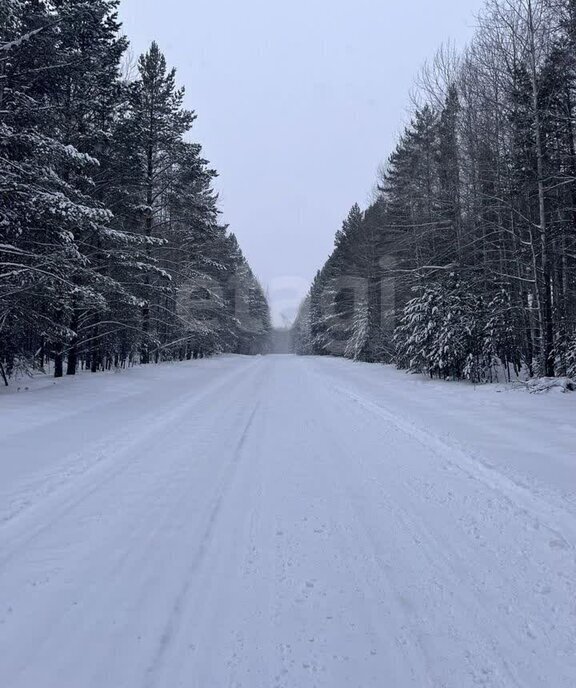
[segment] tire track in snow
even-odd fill
[[[443,589],[450,592],[451,606],[443,610],[444,622],[449,623],[450,615],[457,611],[458,616],[453,619],[453,632],[458,633],[462,623],[468,624],[472,621],[476,629],[477,651],[484,644],[485,666],[470,664],[471,680],[506,687],[513,685],[524,688],[529,680],[537,680],[536,685],[547,685],[545,665],[538,663],[536,673],[525,661],[530,656],[526,654],[526,641],[533,643],[535,638],[530,619],[537,601],[532,603],[522,596],[517,601],[520,608],[507,616],[498,611],[499,605],[497,590],[506,581],[505,591],[509,600],[540,575],[545,576],[552,574],[547,565],[533,559],[537,552],[545,554],[545,542],[524,536],[525,542],[517,558],[509,534],[499,530],[489,531],[496,526],[520,529],[533,517],[523,502],[522,507],[515,503],[516,485],[512,483],[512,495],[507,491],[508,479],[502,475],[502,483],[492,480],[486,481],[483,470],[484,466],[480,463],[480,477],[469,474],[476,466],[477,460],[459,448],[456,448],[364,398],[345,389],[335,386],[313,371],[333,399],[339,397],[343,402],[338,414],[341,418],[346,412],[362,417],[361,423],[343,423],[344,427],[355,425],[364,433],[374,432],[370,429],[373,425],[381,439],[374,438],[371,443],[373,447],[382,446],[383,457],[377,461],[384,461],[387,454],[394,456],[395,446],[402,447],[401,456],[408,450],[408,445],[395,444],[396,440],[385,427],[392,426],[400,438],[404,436],[421,446],[421,453],[430,453],[443,461],[431,464],[426,461],[421,462],[421,467],[430,473],[434,480],[443,482],[438,470],[447,471],[446,464],[462,488],[459,496],[465,500],[468,493],[481,497],[479,516],[488,505],[491,522],[481,524],[484,529],[497,537],[485,551],[474,546],[469,538],[459,540],[459,548],[454,548],[451,541],[457,536],[453,526],[443,533],[434,528],[437,518],[428,518],[446,511],[446,505],[439,502],[427,504],[427,497],[418,473],[412,473],[394,460],[396,470],[388,474],[392,481],[390,486],[381,485],[385,492],[388,487],[389,501],[397,503],[396,513],[390,519],[406,536],[414,537],[414,552],[428,561],[428,567],[437,570],[438,577],[430,588],[430,592],[434,592],[434,585],[444,582]],[[566,652],[574,641],[574,626],[566,622],[565,614],[558,615],[558,609],[551,603],[538,610],[538,634],[551,648]],[[500,630],[506,634],[507,640],[502,648],[492,644],[487,630],[497,621]],[[375,545],[374,514],[367,521],[363,517],[364,529],[370,536],[376,556],[382,551],[382,538],[379,532],[380,545]],[[555,594],[557,601],[561,600],[561,589],[564,584],[568,585],[567,600],[573,597],[574,589],[562,575],[563,567],[559,560],[556,569],[560,587]],[[410,565],[409,561],[400,567],[402,574],[392,578],[392,585],[401,588]],[[467,516],[466,501],[459,504],[455,515],[461,518]],[[337,447],[350,445],[349,438],[337,432]],[[361,510],[357,499],[350,500],[356,505],[356,511],[359,515],[368,509],[365,494]],[[523,575],[510,565],[516,557],[526,569]],[[360,451],[357,456],[372,472],[376,466],[363,460],[363,455]],[[522,606],[527,614],[524,630],[519,626],[522,616]],[[556,622],[560,625],[553,638],[549,637],[547,626],[555,630]],[[550,513],[537,496],[539,512]],[[371,418],[385,420],[387,425],[374,426]],[[461,479],[473,481],[477,487],[467,488]],[[488,589],[480,574],[490,575]],[[571,562],[564,559],[569,568],[574,570],[574,558]],[[487,659],[499,657],[496,667]],[[570,523],[570,514],[559,512]],[[503,504],[504,510],[495,510],[498,503]],[[417,623],[421,628],[426,619],[421,618]],[[446,528],[451,521],[444,521],[441,527]],[[360,410],[369,412],[368,416],[362,416]],[[383,568],[385,574],[396,570]],[[475,564],[481,568],[475,571],[471,566]],[[490,556],[497,555],[498,559],[490,561]],[[463,559],[464,551],[469,556],[468,560]],[[510,662],[510,658],[516,658],[516,665]],[[345,399],[351,399],[355,404],[346,403]],[[523,497],[532,498],[531,494],[524,495],[521,491]],[[460,461],[465,465],[462,469],[459,465]],[[482,554],[482,561],[476,558]],[[493,508],[489,507],[492,498]],[[396,491],[391,491],[393,484]]]
[[[396,429],[422,445],[424,449],[431,451],[438,457],[458,470],[464,472],[471,478],[480,482],[529,516],[537,516],[558,540],[560,547],[576,552],[576,521],[572,513],[547,502],[524,486],[518,484],[511,479],[491,467],[483,460],[454,442],[450,442],[428,430],[421,428],[377,404],[357,394],[338,386],[330,385],[331,389],[393,425]],[[553,525],[544,522],[552,521]]]
[[[210,546],[218,518],[226,495],[235,477],[242,459],[244,446],[259,408],[259,401],[257,401],[250,414],[234,451],[232,457],[225,470],[224,477],[212,502],[204,532],[194,557],[188,567],[184,582],[170,610],[167,623],[159,641],[156,652],[146,672],[147,676],[144,688],[152,688],[157,685],[167,652],[178,630],[183,615],[186,610],[186,603],[197,572]]]
[[[137,434],[126,441],[126,435],[130,436],[130,432],[124,428],[105,438],[97,449],[93,447],[76,459],[81,462],[83,457],[98,457],[94,460],[88,459],[86,470],[58,482],[55,488],[43,495],[40,503],[33,503],[25,510],[20,510],[0,520],[0,533],[9,533],[5,537],[14,544],[0,557],[0,572],[19,551],[30,546],[39,536],[50,530],[57,521],[64,518],[80,504],[115,480],[139,460],[138,448],[150,445],[151,440],[162,442],[162,429],[187,416],[194,407],[203,403],[208,398],[219,393],[238,378],[243,378],[250,374],[252,366],[235,371],[200,393],[191,392],[184,402],[180,399],[177,407],[161,412],[151,412],[145,423],[140,420]],[[96,471],[104,473],[97,480],[93,474]],[[49,512],[46,516],[40,516],[39,511]],[[62,498],[62,492],[68,493],[68,497]],[[36,525],[40,519],[41,525]]]
[[[209,505],[202,500],[200,517],[189,492],[190,480],[197,472],[195,462],[177,437],[169,445],[160,435],[169,463],[163,462],[151,477],[162,478],[144,486],[146,490],[154,488],[163,499],[140,514],[143,518],[134,520],[131,529],[126,531],[137,512],[131,513],[121,507],[122,518],[129,520],[117,534],[125,539],[118,552],[111,533],[105,530],[100,534],[107,538],[100,543],[92,537],[88,548],[79,551],[75,542],[69,554],[62,552],[69,570],[82,585],[79,601],[66,600],[66,609],[60,609],[48,635],[38,635],[38,640],[30,646],[35,650],[21,666],[25,674],[20,682],[9,685],[22,686],[38,685],[38,678],[28,680],[27,668],[34,669],[40,657],[57,656],[63,662],[81,652],[87,634],[101,635],[104,629],[114,630],[115,616],[124,624],[123,615],[135,619],[139,618],[141,606],[149,607],[149,597],[156,598],[158,591],[167,602],[152,618],[153,624],[150,629],[140,629],[147,646],[152,632],[156,647],[163,631],[156,628],[157,620],[161,620],[178,593],[172,584],[186,579],[181,569],[185,562],[178,562],[178,553],[183,550],[181,543],[186,534],[182,527],[189,520],[191,541],[196,542],[202,527],[202,515],[207,513]],[[241,405],[257,384],[263,372],[259,370],[255,376],[254,370],[241,378],[234,376],[240,382],[232,387],[233,394],[213,399],[226,418],[217,430],[226,432],[226,442],[242,433],[237,445],[241,450],[247,437],[246,412]],[[232,453],[233,461],[224,463],[211,447],[219,417],[209,414],[200,418],[200,446],[197,441],[198,433],[193,425],[186,430],[192,440],[191,452],[200,452],[198,458],[204,465],[199,474],[207,477],[206,468],[218,476],[220,486],[226,480],[234,460],[238,460],[237,450],[226,446],[223,458]],[[136,478],[135,507],[142,501],[142,477],[138,473],[123,476],[122,484],[115,485],[115,490],[133,485],[132,481]],[[85,687],[108,685],[105,660],[91,670],[96,671],[94,682],[77,684]],[[61,646],[55,650],[53,642],[71,627],[79,626],[80,635],[70,637],[69,648]],[[100,574],[86,581],[86,566],[95,563]],[[172,550],[165,542],[171,531],[175,532],[177,549]],[[150,458],[154,456],[155,445],[148,445],[145,458],[150,466]],[[171,565],[160,553],[173,553],[177,557]],[[170,427],[170,437],[178,428],[178,417]],[[129,640],[131,628],[127,626],[125,635],[121,636],[122,642]],[[46,613],[46,622],[56,607],[39,610]],[[218,390],[231,383],[227,376],[218,386]],[[78,512],[87,510],[87,503],[78,506]],[[206,402],[206,395],[197,395],[196,400]],[[98,493],[109,501],[111,495]],[[70,565],[74,563],[82,567],[77,570]],[[37,635],[34,627],[29,639]],[[131,672],[140,672],[136,664]],[[49,688],[60,688],[61,682]],[[217,507],[212,499],[212,512]],[[159,579],[162,583],[160,591],[157,586]],[[137,685],[144,685],[144,676]],[[204,555],[209,551],[206,541]],[[213,528],[217,514],[213,513]],[[101,680],[96,678],[102,670]],[[173,454],[175,447],[180,453]],[[150,647],[149,656],[154,654]],[[115,659],[113,652],[109,659]]]

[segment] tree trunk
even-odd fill
[[[67,362],[67,369],[66,374],[71,376],[76,374],[78,357],[77,350],[78,336],[75,334],[68,351]],[[79,326],[79,317],[76,309],[74,309],[70,328],[76,333]]]
[[[10,386],[9,385],[8,380],[2,363],[0,360],[0,374],[3,380],[6,387]]]
[[[544,155],[539,105],[539,93],[537,73],[535,36],[532,0],[528,0],[528,13],[530,44],[530,70],[534,127],[536,151],[539,222],[541,254],[542,284],[542,297],[540,301],[542,331],[541,332],[541,370],[545,376],[554,376],[554,362],[553,358],[554,336],[552,317],[552,291],[549,261],[549,243],[545,199],[544,176]]]
[[[54,355],[54,377],[59,378],[63,377],[63,353],[59,352]]]
[[[74,343],[68,353],[67,362],[67,367],[66,374],[69,376],[75,375],[77,368],[77,356],[76,347]]]

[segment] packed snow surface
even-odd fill
[[[5,688],[469,688],[477,687],[575,688],[576,676],[576,394],[531,395],[521,391],[432,382],[387,368],[326,359],[273,356],[252,358],[238,357],[134,369],[115,375],[83,376],[0,397],[0,687]]]

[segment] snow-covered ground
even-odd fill
[[[385,368],[337,360],[272,356],[253,358],[234,357],[130,370],[118,375],[81,376],[21,393],[0,395],[0,687],[7,688],[457,688],[473,687],[574,688],[576,679],[576,394],[535,396],[502,388],[432,382]]]

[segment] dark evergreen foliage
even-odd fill
[[[56,375],[74,374],[80,365],[94,371],[132,363],[196,357],[220,351],[255,353],[264,349],[270,325],[267,302],[236,241],[220,223],[213,183],[215,173],[203,158],[200,146],[187,140],[195,115],[183,108],[183,94],[156,43],[139,59],[137,79],[128,83],[121,76],[121,62],[127,48],[117,17],[118,0],[4,0],[0,8],[0,365],[5,382],[16,370],[44,369],[50,362]]]
[[[396,362],[400,367],[444,378],[465,378],[476,381],[506,377],[520,372],[543,375],[574,375],[576,328],[576,155],[575,151],[576,83],[575,6],[573,0],[489,0],[472,44],[460,58],[441,51],[433,66],[423,73],[421,100],[384,169],[373,206],[363,214],[356,205],[336,236],[335,249],[316,279],[294,327],[294,341],[297,352],[339,355],[367,361]]]

